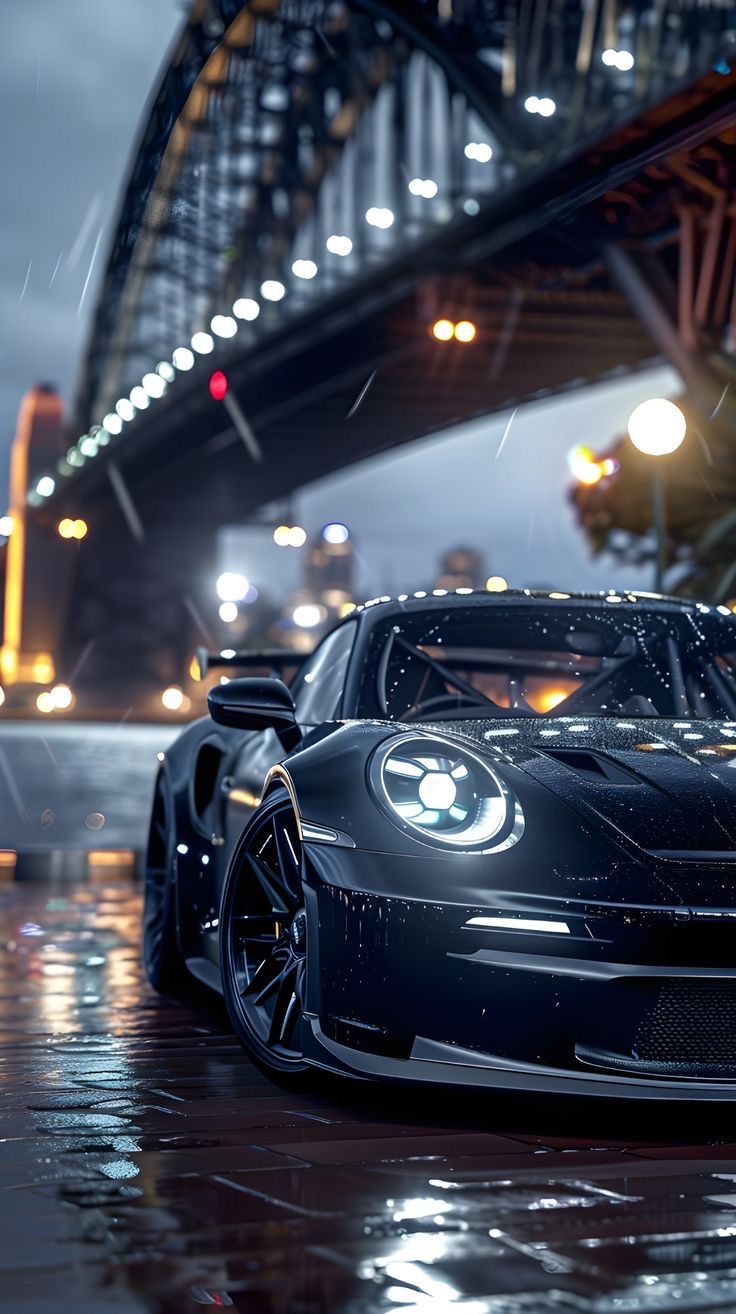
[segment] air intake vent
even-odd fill
[[[543,750],[545,755],[562,763],[577,774],[589,780],[601,781],[605,780],[613,784],[633,786],[643,783],[638,776],[605,757],[588,751],[562,748],[551,748]]]

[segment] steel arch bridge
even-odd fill
[[[518,4],[470,0],[196,0],[144,126],[124,196],[81,376],[76,417],[77,439],[57,473],[67,480],[108,446],[123,447],[131,432],[154,420],[142,380],[161,363],[173,380],[168,406],[189,387],[201,389],[203,372],[262,352],[266,343],[304,328],[312,335],[333,307],[354,304],[389,284],[394,300],[402,285],[476,266],[498,207],[518,192],[524,206],[531,184],[552,176],[564,185],[564,168],[647,108],[724,60],[736,38],[736,5],[694,6],[671,0],[625,6],[613,0],[523,0]],[[423,319],[463,305],[464,289],[443,294],[429,287]],[[196,373],[167,367],[178,347],[181,366],[189,366],[193,335],[206,351],[194,353]],[[528,209],[518,235],[545,217]],[[483,289],[490,302],[503,303],[503,285]],[[491,408],[507,399],[490,393]]]
[[[701,356],[721,330],[712,296],[697,328],[709,341],[689,342],[670,305],[685,228],[713,223],[701,204],[715,173],[728,167],[734,108],[731,56],[736,50],[736,2],[700,5],[664,0],[629,5],[606,0],[195,0],[150,107],[136,147],[80,376],[76,408],[54,458],[31,459],[26,495],[38,533],[48,533],[66,510],[89,512],[97,539],[79,552],[63,643],[72,651],[87,642],[92,624],[114,629],[122,591],[138,600],[124,611],[129,625],[137,607],[154,669],[182,654],[182,624],[155,600],[202,573],[214,529],[330,470],[458,421],[634,368],[666,354],[707,402],[717,385]],[[475,339],[437,342],[429,330],[437,319],[473,322]],[[226,371],[237,414],[211,399],[206,383],[214,368]],[[714,262],[694,242],[695,278],[702,280]],[[652,301],[651,262],[658,264],[656,306]]]

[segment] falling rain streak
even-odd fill
[[[101,227],[97,235],[91,256],[86,276],[77,308],[77,317],[81,313],[93,270],[103,232]]]
[[[507,422],[499,445],[493,460],[497,460],[500,456],[503,450],[510,432],[518,408],[514,408]]]
[[[357,412],[360,408],[366,396],[376,377],[377,371],[373,370],[362,387],[355,400],[346,415],[346,419],[351,419]]]
[[[24,298],[28,285],[30,277],[32,265],[32,257],[28,262],[28,263],[21,291],[17,301],[17,305],[20,305]]]
[[[717,415],[722,406],[727,394],[729,390],[730,384],[726,384],[716,405],[709,417],[712,421]]]

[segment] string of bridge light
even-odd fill
[[[57,463],[57,475],[67,477],[97,455],[122,433],[124,427],[166,394],[178,375],[194,368],[198,356],[207,356],[215,350],[216,340],[233,338],[239,331],[239,321],[252,324],[261,314],[261,303],[253,297],[240,297],[235,301],[230,314],[218,313],[211,318],[209,328],[194,332],[189,344],[176,347],[170,360],[162,360],[132,388],[129,395],[118,400],[113,409],[104,416],[101,424],[91,426]],[[385,230],[393,226],[397,217],[388,206],[370,206],[365,213],[365,221],[369,226]],[[415,177],[408,181],[407,187],[411,195],[421,200],[434,200],[440,188],[434,179]],[[325,246],[330,255],[346,259],[353,251],[354,241],[347,234],[333,233],[326,239]],[[31,501],[44,501],[53,496],[57,486],[57,476],[45,472],[37,480],[30,493]],[[260,296],[263,302],[278,303],[287,295],[287,286],[278,278],[268,278],[261,283]],[[464,154],[469,161],[486,165],[493,159],[493,148],[485,141],[466,143]],[[315,260],[297,257],[291,264],[291,274],[298,279],[310,282],[319,274],[319,266]],[[476,215],[480,208],[477,201],[470,197],[464,203],[465,213]],[[461,341],[464,328],[463,323],[457,336]]]

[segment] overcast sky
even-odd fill
[[[7,457],[21,394],[41,379],[58,385],[67,401],[73,394],[79,360],[107,250],[117,198],[140,117],[166,51],[183,17],[180,0],[2,0],[0,55],[0,178],[0,498],[4,511],[7,488]]]
[[[39,379],[55,383],[70,400],[111,232],[117,199],[140,117],[183,14],[181,0],[3,0],[0,63],[3,131],[0,146],[3,185],[0,206],[0,512],[6,500],[7,456],[22,392]],[[675,379],[663,372],[652,380],[641,375],[617,385],[526,408],[516,416],[499,459],[495,458],[508,416],[495,417],[322,482],[300,496],[297,513],[311,531],[328,519],[345,519],[354,531],[364,565],[360,584],[371,592],[418,587],[432,577],[439,552],[461,542],[482,547],[491,569],[517,584],[553,584],[574,586],[647,585],[648,573],[620,572],[609,562],[590,562],[566,501],[566,451],[580,441],[602,448],[623,426],[634,403],[653,392],[675,390]],[[237,563],[255,579],[268,568],[265,558]]]

